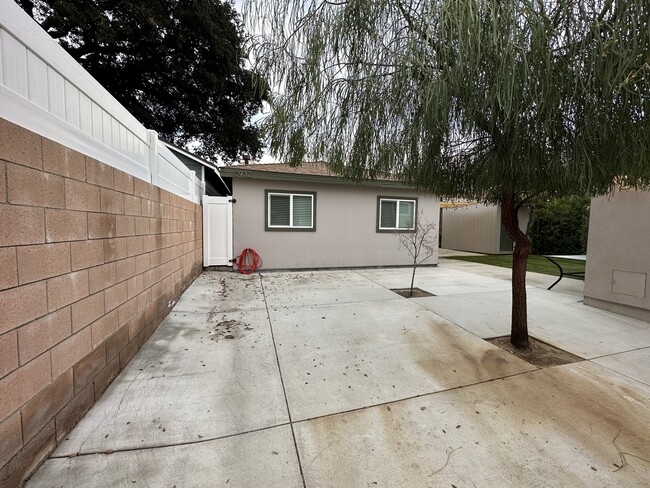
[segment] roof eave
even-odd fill
[[[364,180],[360,182],[349,180],[339,176],[325,175],[314,175],[287,173],[272,171],[257,171],[248,167],[244,166],[239,168],[221,167],[221,172],[222,176],[235,178],[243,180],[247,179],[277,181],[286,181],[310,183],[376,187],[397,188],[411,188],[401,182],[389,180]]]

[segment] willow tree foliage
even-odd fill
[[[267,126],[271,150],[277,156],[298,165],[305,158],[327,161],[342,174],[355,179],[374,178],[393,172],[415,187],[447,197],[465,197],[502,205],[502,222],[514,242],[512,343],[523,348],[528,344],[525,281],[525,266],[531,243],[517,225],[517,208],[529,199],[578,194],[605,194],[621,183],[644,188],[650,180],[650,2],[614,0],[327,0],[252,0],[244,7],[248,30],[257,34],[254,44],[256,66],[276,89]]]

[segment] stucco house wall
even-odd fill
[[[435,196],[408,189],[341,184],[301,182],[241,178],[233,177],[233,197],[237,200],[233,206],[234,240],[234,252],[236,257],[247,247],[255,249],[263,259],[265,269],[314,268],[398,265],[409,265],[410,257],[406,251],[398,248],[398,239],[393,233],[377,232],[377,216],[378,196],[417,198],[417,208],[429,222],[436,223],[436,233],[433,238],[436,244],[439,209],[439,200]],[[265,230],[265,214],[266,190],[279,190],[316,193],[316,230],[312,232]],[[437,253],[424,264],[438,264]]]
[[[650,321],[650,298],[648,277],[650,273],[650,192],[629,190],[616,192],[611,196],[594,198],[591,202],[584,295],[586,304],[644,320]]]

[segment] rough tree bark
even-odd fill
[[[514,243],[513,254],[512,281],[512,305],[511,328],[511,343],[517,348],[525,348],[529,346],[527,318],[526,273],[527,261],[531,248],[531,242],[525,233],[520,230],[517,213],[519,209],[517,205],[513,194],[504,194],[501,203],[501,217],[503,226]]]

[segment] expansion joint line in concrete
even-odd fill
[[[285,386],[275,338],[264,286],[262,273],[259,274],[261,288],[267,315],[275,356],[281,383],[283,393],[291,430],[292,438],[300,472],[303,488],[306,488],[306,484],[299,451],[298,449],[292,418]]]

